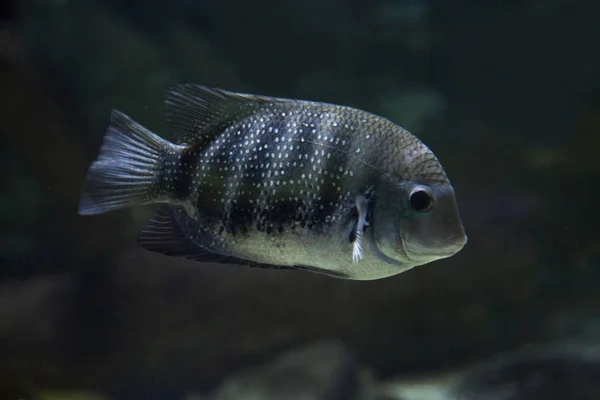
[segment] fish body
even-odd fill
[[[391,276],[416,266],[454,255],[467,241],[457,208],[453,188],[436,156],[419,140],[406,130],[386,119],[358,109],[332,104],[237,93],[190,84],[171,87],[166,94],[166,118],[175,138],[173,143],[158,136],[119,111],[114,111],[100,154],[89,170],[79,209],[81,215],[97,214],[120,208],[157,203],[163,204],[141,232],[138,242],[143,248],[168,255],[206,261],[274,268],[307,270],[345,279],[370,280]]]

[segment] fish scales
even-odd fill
[[[378,133],[369,115],[358,115],[342,107],[333,107],[307,102],[297,102],[285,107],[267,106],[246,118],[225,129],[212,145],[198,155],[196,171],[191,173],[190,192],[191,202],[198,208],[221,209],[223,221],[241,220],[232,216],[245,213],[244,223],[256,222],[259,229],[270,232],[273,224],[287,217],[298,217],[290,220],[310,227],[331,221],[334,211],[346,203],[351,190],[364,186],[369,179],[373,180],[375,175],[388,172],[398,151],[393,152],[387,157],[381,157],[377,145]],[[307,210],[301,215],[288,212],[294,210]],[[357,135],[362,126],[369,133]],[[267,214],[266,222],[255,217]]]
[[[156,146],[148,171],[154,171],[154,178],[143,203],[167,203],[148,224],[140,237],[140,244],[153,251],[196,259],[274,267],[298,268],[353,279],[372,279],[392,275],[427,261],[418,254],[411,260],[402,232],[388,232],[401,229],[395,220],[410,215],[407,203],[420,183],[432,187],[423,189],[427,194],[441,187],[440,198],[449,198],[450,229],[454,239],[463,247],[465,235],[457,215],[452,188],[441,165],[433,153],[420,141],[406,130],[386,119],[364,111],[340,105],[239,94],[183,84],[173,89],[168,96],[167,118],[177,137],[174,143],[169,143],[149,132],[146,146]],[[121,121],[122,129],[145,129],[134,125],[133,121]],[[363,243],[369,246],[370,257],[365,259]],[[423,240],[418,240],[413,248],[421,251]],[[370,228],[374,216],[380,229]],[[426,256],[431,260],[445,257],[435,254]],[[407,226],[416,223],[409,219]]]

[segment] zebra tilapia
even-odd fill
[[[350,107],[325,103],[238,93],[192,84],[180,84],[167,89],[165,102],[167,122],[173,136],[173,142],[165,140],[121,112],[113,110],[110,123],[97,159],[90,165],[78,211],[83,215],[99,214],[122,208],[159,203],[161,207],[141,231],[138,242],[143,248],[168,255],[202,261],[275,268],[306,270],[345,279],[370,280],[392,276],[416,266],[452,256],[461,250],[467,241],[456,202],[454,189],[439,161],[429,148],[405,129],[385,118]]]

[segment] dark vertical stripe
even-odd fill
[[[196,151],[192,148],[186,148],[180,153],[181,158],[178,160],[176,159],[177,155],[173,155],[173,161],[175,164],[175,169],[172,175],[172,182],[171,187],[172,195],[178,200],[183,200],[188,198],[192,190],[192,181],[195,174],[198,156]]]
[[[324,182],[321,186],[320,194],[322,198],[323,209],[318,208],[315,214],[315,219],[325,222],[329,222],[338,209],[339,203],[338,196],[344,194],[346,189],[342,187],[340,191],[336,189],[342,184],[344,177],[344,172],[348,164],[350,156],[347,150],[341,147],[342,140],[348,140],[349,134],[348,128],[345,128],[345,122],[343,121],[336,126],[331,127],[327,135],[334,138],[333,143],[329,140],[328,147],[324,147],[326,155],[324,159],[322,165],[327,174],[323,174]],[[339,139],[338,145],[335,144],[337,139]],[[330,158],[326,157],[329,152]],[[342,166],[342,171],[339,170]]]

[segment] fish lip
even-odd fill
[[[406,243],[406,240],[402,234],[400,235],[401,245],[397,250],[400,254],[404,256],[411,261],[418,262],[428,262],[433,261],[439,259],[448,258],[453,256],[462,250],[468,241],[468,237],[465,234],[462,240],[458,241],[453,245],[448,247],[442,251],[436,252],[418,253],[411,252],[409,247]]]

